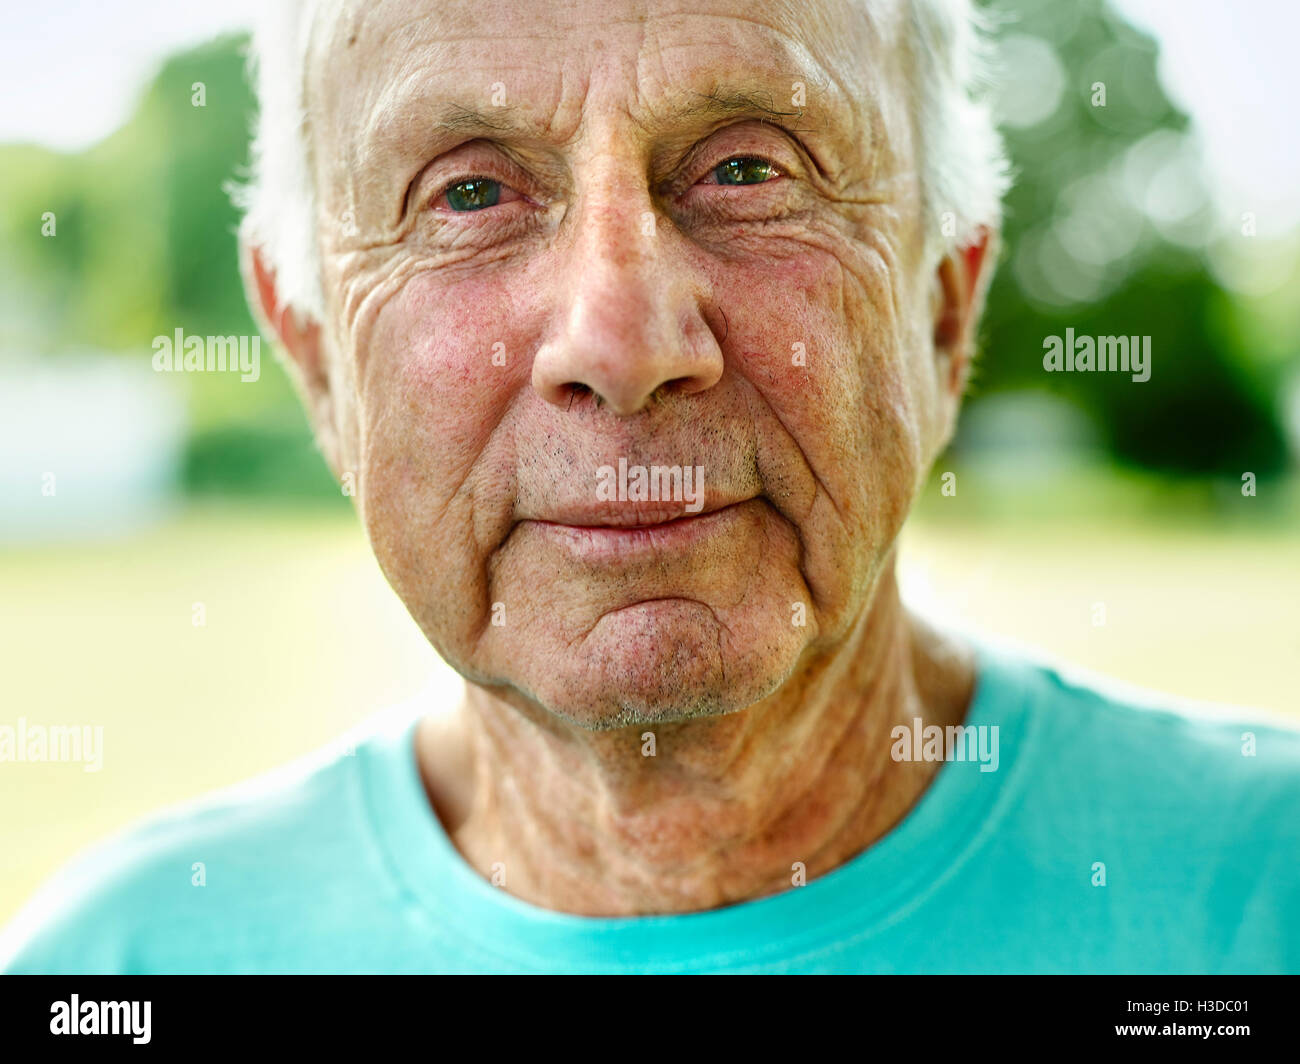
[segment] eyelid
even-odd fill
[[[500,184],[503,191],[508,190],[520,198],[529,198],[521,187],[528,184],[526,174],[502,147],[492,141],[476,138],[460,144],[429,161],[412,182],[407,194],[406,209],[427,210],[456,185],[475,180],[490,180]],[[434,187],[431,175],[435,170],[449,171],[450,176],[439,180]]]
[[[808,152],[794,133],[778,123],[750,119],[714,131],[689,151],[678,163],[677,176],[668,179],[661,188],[673,195],[683,195],[698,184],[724,162],[738,158],[752,158],[761,160],[774,168],[778,177],[795,178],[803,167],[808,165]],[[755,144],[757,127],[766,130],[763,145]]]

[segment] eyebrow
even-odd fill
[[[692,92],[684,102],[651,119],[649,125],[669,127],[684,119],[714,120],[746,116],[751,116],[761,120],[781,123],[792,118],[803,118],[805,108],[781,109],[776,105],[772,92],[762,89],[714,89],[706,92]],[[540,131],[525,109],[512,105],[495,106],[488,112],[453,102],[445,105],[432,123],[433,132],[444,136],[489,137],[515,133],[538,135]]]
[[[487,113],[456,103],[447,104],[435,123],[435,128],[444,133],[485,135],[511,131],[521,124],[499,119],[507,119],[519,109],[513,106],[503,106],[492,109],[496,118]]]
[[[771,92],[764,90],[721,89],[715,88],[706,93],[693,93],[693,100],[684,107],[678,110],[675,117],[725,118],[749,115],[771,120],[803,116],[805,109],[780,110],[776,106]]]
[[[688,95],[686,102],[653,119],[652,124],[668,131],[684,119],[716,123],[732,119],[748,118],[777,126],[791,136],[824,132],[833,124],[832,114],[814,109],[812,115],[806,107],[796,106],[792,99],[789,111],[778,107],[772,91],[766,87],[736,88],[715,86],[707,92],[693,92]],[[799,140],[813,167],[825,178],[827,172],[822,159],[809,143]]]

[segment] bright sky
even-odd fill
[[[1258,215],[1261,235],[1300,223],[1300,139],[1295,112],[1300,105],[1300,65],[1294,53],[1300,34],[1300,4],[1293,0],[1115,0],[1119,8],[1158,37],[1163,49],[1161,72],[1168,91],[1193,116],[1201,132],[1221,205],[1231,217],[1249,209]],[[0,51],[0,141],[26,140],[66,149],[79,149],[110,133],[128,115],[143,84],[164,55],[223,31],[241,27],[259,4],[277,0],[223,0],[217,4],[183,4],[170,0],[120,0],[93,5],[80,0],[42,0],[9,6]]]

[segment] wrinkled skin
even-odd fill
[[[739,900],[776,889],[796,859],[815,873],[845,860],[894,824],[928,782],[930,767],[888,761],[888,727],[917,715],[943,723],[961,719],[972,683],[969,654],[918,628],[896,602],[893,541],[956,416],[987,265],[984,243],[937,263],[927,255],[901,12],[895,4],[761,3],[745,0],[568,2],[434,1],[344,5],[315,24],[306,79],[327,320],[300,323],[279,305],[268,265],[250,248],[253,297],[291,355],[324,453],[337,474],[354,473],[359,510],[383,571],[429,640],[471,683],[466,704],[423,729],[421,762],[435,808],[471,863],[514,862],[510,890],[540,904],[586,912],[676,911]],[[706,503],[699,517],[637,531],[574,527],[680,516],[680,510],[597,503],[598,468],[634,464],[702,467]],[[478,211],[456,211],[458,181],[498,181],[499,201]],[[729,159],[761,159],[760,181],[723,185],[717,168]],[[641,757],[645,731],[656,731],[659,755]]]

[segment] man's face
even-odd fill
[[[956,400],[935,355],[934,267],[923,262],[922,213],[899,11],[837,2],[570,0],[407,0],[357,5],[317,29],[308,59],[308,100],[329,319],[322,330],[329,356],[328,449],[338,473],[353,472],[363,519],[384,572],[428,638],[456,668],[520,705],[524,699],[587,727],[600,728],[730,712],[764,698],[849,634],[868,601],[920,482],[948,432]],[[638,501],[637,467],[677,467],[668,502]]]

